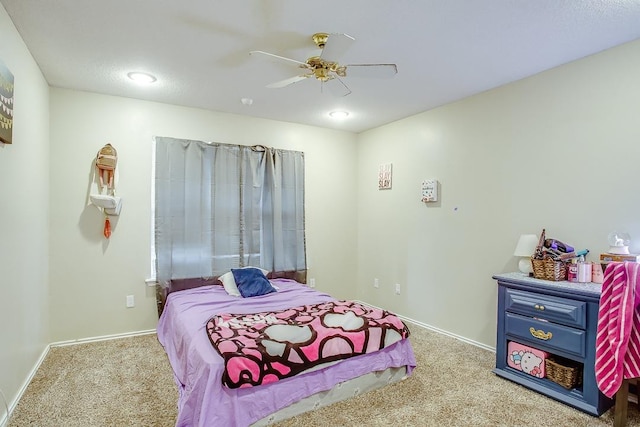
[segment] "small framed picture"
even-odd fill
[[[14,90],[14,78],[12,74],[2,61],[0,59],[0,143],[12,144],[13,116],[13,102],[14,98],[13,94]]]
[[[387,163],[379,165],[378,182],[378,186],[379,190],[391,189],[392,185],[392,163]]]

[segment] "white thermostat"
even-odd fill
[[[431,179],[422,181],[422,195],[421,202],[436,202],[438,198],[438,181],[434,179]]]

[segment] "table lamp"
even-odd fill
[[[522,257],[521,258],[518,263],[519,269],[522,273],[528,274],[532,272],[531,257],[534,253],[539,241],[538,237],[534,234],[522,234],[519,239],[516,248],[514,252],[514,256]]]

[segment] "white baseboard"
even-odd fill
[[[10,416],[14,411],[19,401],[26,390],[49,351],[51,345],[47,345],[44,349],[36,363],[23,383],[20,389],[17,394],[12,400],[13,401],[7,403],[8,407],[8,412],[0,421],[0,426],[5,426],[10,418]]]
[[[397,316],[403,320],[421,327],[435,332],[443,335],[451,337],[458,340],[475,346],[495,353],[495,348],[473,340],[452,333],[416,320],[394,313]],[[375,306],[366,302],[358,300],[353,300],[364,305],[379,309],[384,310],[383,308]]]
[[[41,365],[44,361],[51,348],[93,342],[145,335],[156,333],[156,329],[133,332],[101,336],[72,340],[56,342],[50,344],[46,346],[41,355],[27,377],[19,391],[11,403],[8,403],[9,413],[0,418],[0,426],[5,426],[12,413]]]
[[[94,337],[85,338],[73,340],[55,342],[48,345],[51,347],[59,347],[92,342],[96,342],[115,339],[131,337],[152,334],[156,333],[155,329],[150,330],[145,330],[141,331],[124,333],[120,334],[116,334]]]

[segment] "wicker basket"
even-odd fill
[[[535,278],[553,281],[561,281],[567,279],[567,268],[565,262],[555,261],[549,258],[540,260],[540,259],[531,258],[533,273]]]
[[[556,356],[545,359],[546,378],[561,385],[567,389],[571,389],[582,384],[582,364]]]

